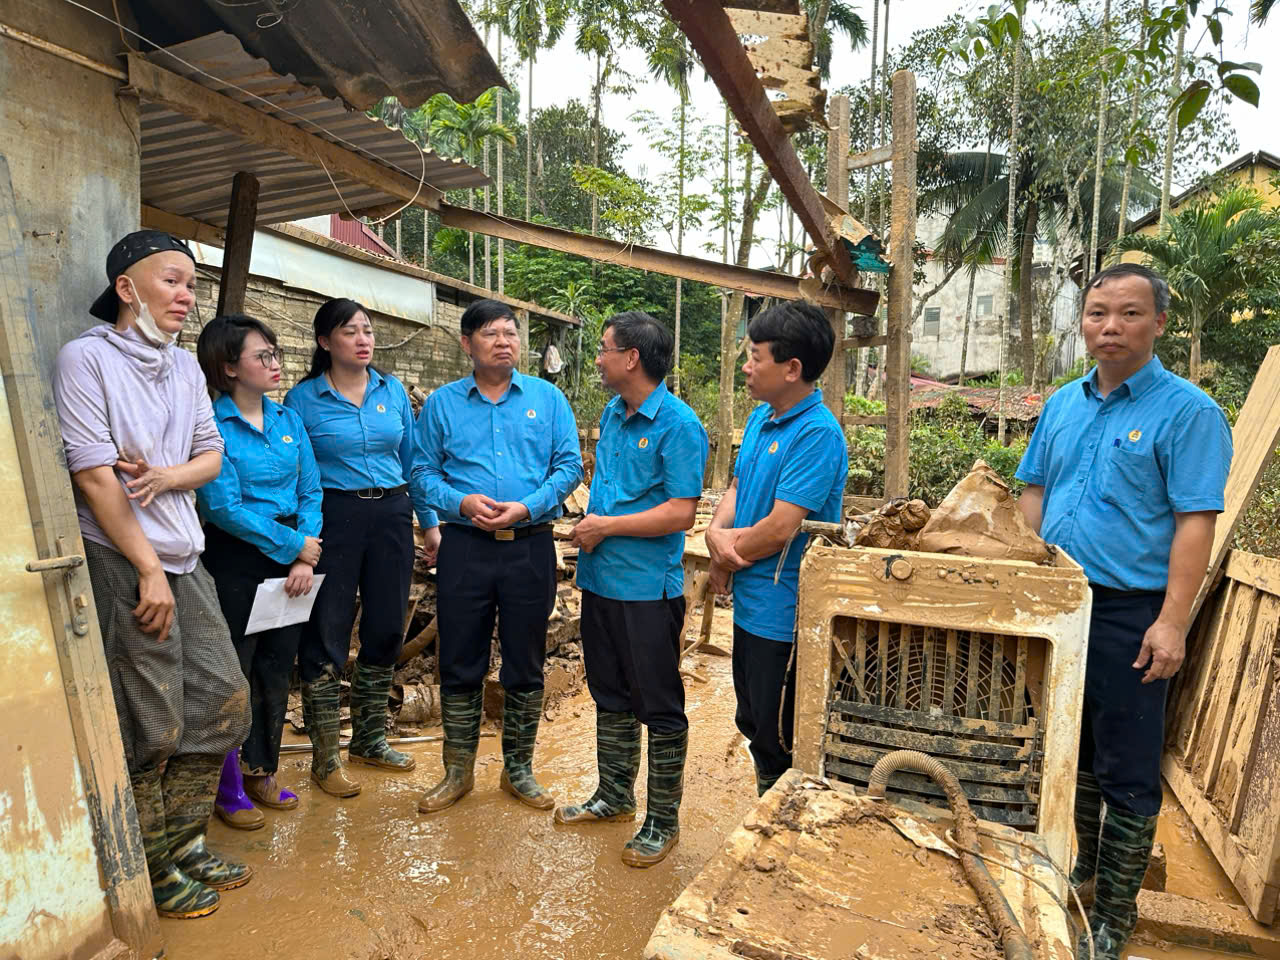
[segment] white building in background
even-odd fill
[[[932,296],[912,328],[912,356],[924,358],[928,364],[926,375],[941,380],[954,380],[959,374],[969,283],[968,269],[960,269],[942,289]],[[1004,261],[978,267],[974,281],[973,304],[965,369],[967,377],[996,373],[1000,364],[1000,333],[1004,315],[1002,274]],[[1049,377],[1061,375],[1074,364],[1080,349],[1078,330],[1078,288],[1068,278],[1052,295],[1054,299],[1051,331],[1053,339],[1049,362]],[[932,250],[946,225],[944,217],[921,218],[917,234],[927,249]],[[948,271],[940,260],[929,259],[924,266],[925,280],[914,289],[917,297],[938,284]],[[1008,326],[1005,348],[1006,369],[1016,367],[1020,340],[1017,329]],[[1047,273],[1048,249],[1037,243],[1034,259],[1036,278]]]

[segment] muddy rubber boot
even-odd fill
[[[757,794],[761,798],[780,778],[781,774],[771,775],[765,774],[753,755],[752,757],[756,780]]]
[[[129,774],[157,915],[168,918],[195,918],[209,915],[218,909],[221,900],[217,891],[188,877],[174,863],[165,829],[165,813],[161,769],[152,769]]]
[[[663,861],[679,840],[679,810],[682,798],[683,776],[688,744],[688,729],[676,734],[657,734],[651,728],[648,733],[648,781],[646,818],[638,833],[625,846],[622,853],[622,863],[632,867],[648,867]]]
[[[478,745],[483,705],[483,690],[478,690],[457,694],[442,694],[441,698],[444,739],[442,750],[445,773],[441,781],[423,795],[418,805],[418,812],[426,814],[437,812],[450,806],[474,788],[474,768]]]
[[[230,827],[243,830],[254,830],[262,828],[265,824],[265,818],[261,811],[257,810],[245,792],[239,762],[238,749],[227,754],[223,764],[215,802],[214,811],[219,818]]]
[[[598,785],[591,798],[582,804],[556,807],[553,817],[556,823],[569,824],[593,822],[633,820],[637,809],[634,787],[640,764],[641,726],[633,713],[606,712],[598,708],[596,736],[598,771]]]
[[[1099,847],[1099,835],[1101,830],[1103,801],[1098,782],[1092,773],[1081,770],[1077,774],[1074,813],[1077,853],[1074,865],[1070,875],[1070,882],[1086,909],[1093,900]]]
[[[274,774],[260,775],[244,774],[244,792],[255,802],[272,809],[283,810],[293,810],[300,804],[295,793],[279,787]]]
[[[500,788],[535,809],[546,810],[555,807],[554,797],[536,781],[532,769],[532,764],[537,732],[542,713],[543,689],[520,692],[506,691],[505,696],[502,733],[502,745],[504,766],[500,781]]]
[[[373,666],[357,661],[353,670],[350,701],[352,724],[352,735],[348,751],[348,762],[365,764],[385,769],[408,772],[416,767],[415,758],[391,748],[386,739],[386,720],[390,688],[393,676],[393,668]]]
[[[360,793],[361,785],[347,776],[341,762],[339,747],[340,715],[340,685],[337,677],[329,671],[313,682],[302,684],[301,689],[305,725],[312,745],[311,779],[325,792],[338,798],[350,798]]]
[[[1148,866],[1155,838],[1158,816],[1145,817],[1108,805],[1102,824],[1099,845],[1094,903],[1089,910],[1089,925],[1093,935],[1095,960],[1118,960],[1134,929],[1138,917],[1137,900]],[[1078,956],[1088,956],[1087,942],[1082,935],[1078,947]]]
[[[226,861],[206,848],[206,836],[223,758],[204,754],[180,754],[169,758],[162,780],[164,807],[165,831],[175,866],[190,878],[216,890],[228,890],[247,884],[254,873],[249,866]]]

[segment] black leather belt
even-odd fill
[[[494,531],[487,531],[474,526],[459,523],[447,524],[445,529],[452,530],[464,531],[487,540],[506,541],[511,541],[539,534],[553,531],[553,525],[549,523],[502,529]]]
[[[367,500],[381,499],[385,497],[404,493],[409,489],[406,483],[392,488],[374,487],[352,490],[343,490],[327,488],[323,491],[327,494],[336,494],[355,497]]]

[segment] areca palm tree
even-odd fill
[[[1143,255],[1146,262],[1163,273],[1170,285],[1172,317],[1190,336],[1189,380],[1197,384],[1201,376],[1201,339],[1206,325],[1231,321],[1232,312],[1240,294],[1254,288],[1275,289],[1278,281],[1262,260],[1242,255],[1253,241],[1268,231],[1280,231],[1280,212],[1264,209],[1264,199],[1250,187],[1237,187],[1214,199],[1199,199],[1164,218],[1159,234],[1131,234],[1119,240],[1111,249],[1115,256],[1132,251]]]
[[[814,61],[824,82],[830,79],[830,71],[834,48],[834,37],[837,32],[844,34],[852,50],[857,50],[868,42],[867,24],[853,7],[842,0],[803,0],[803,7],[809,19],[809,38],[814,47]],[[872,0],[873,4],[880,0]]]

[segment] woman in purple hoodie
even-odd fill
[[[220,890],[241,886],[251,878],[251,868],[222,859],[205,848],[205,837],[224,756],[245,740],[250,722],[248,691],[211,578],[199,562],[205,541],[190,492],[218,476],[224,446],[214,419],[204,378],[193,356],[173,345],[194,302],[195,263],[185,243],[159,231],[137,231],[119,241],[106,257],[109,285],[89,311],[102,322],[64,346],[57,357],[53,388],[121,734],[157,911],[167,917],[201,917],[218,908]]]

